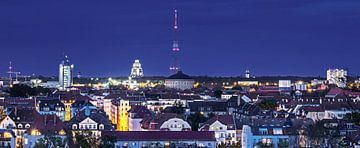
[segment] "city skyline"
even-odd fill
[[[320,1],[286,2],[277,0],[269,1],[260,0],[252,1],[245,0],[240,2],[231,0],[226,2],[207,1],[207,3],[187,1],[171,1],[159,4],[144,1],[140,1],[144,6],[137,5],[140,2],[123,2],[109,1],[105,3],[88,2],[86,3],[65,1],[59,2],[49,2],[43,1],[18,3],[7,1],[0,2],[0,19],[6,23],[1,23],[0,48],[3,56],[0,60],[0,76],[6,76],[9,61],[13,62],[15,70],[27,74],[53,76],[58,73],[58,65],[62,58],[63,53],[67,54],[72,62],[76,66],[75,73],[80,72],[85,76],[126,76],[130,74],[131,65],[135,59],[139,59],[145,72],[145,76],[152,76],[156,75],[167,76],[171,74],[168,69],[171,63],[173,9],[178,9],[180,23],[179,42],[182,50],[181,61],[181,67],[184,72],[191,75],[230,76],[243,76],[247,68],[253,75],[276,75],[325,76],[327,68],[348,68],[351,74],[358,74],[360,70],[357,66],[356,56],[359,52],[360,43],[356,35],[360,33],[359,25],[360,9],[360,2],[352,0],[338,1]],[[29,4],[33,7],[23,7]]]

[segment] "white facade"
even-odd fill
[[[73,82],[73,71],[74,65],[70,64],[68,59],[66,55],[65,58],[59,66],[59,79],[60,89],[65,89],[71,86]]]
[[[238,95],[236,94],[222,94],[221,97],[221,99],[229,100],[231,97],[236,96]]]
[[[112,107],[112,99],[103,99],[103,109],[107,116],[108,116],[109,120],[111,120],[112,110],[111,111]]]
[[[190,79],[166,79],[165,82],[165,87],[168,88],[183,90],[190,89],[194,88],[194,80]]]
[[[298,81],[300,82],[296,82],[294,85],[294,90],[306,91],[307,89],[307,84],[309,84],[302,81]]]
[[[87,130],[91,131],[92,135],[92,136],[99,137],[101,136],[101,130],[104,130],[104,126],[103,124],[99,124],[90,118],[89,117],[85,119],[84,120],[77,124],[72,124],[71,127],[72,131],[73,129],[73,133],[77,132],[78,131],[83,131]]]
[[[228,141],[232,143],[232,144],[236,144],[236,132],[235,128],[233,129],[234,130],[228,129],[227,125],[220,123],[222,122],[216,121],[214,123],[209,126],[209,131],[214,131],[215,133],[215,137],[218,144],[222,143],[226,143]]]
[[[15,122],[8,116],[7,116],[1,121],[0,126],[0,128],[3,129],[10,129],[14,127],[16,127]]]
[[[246,86],[257,85],[260,83],[257,81],[238,81],[237,84],[241,86]]]
[[[352,112],[351,110],[325,110],[325,115],[324,119],[342,119],[346,116],[345,115]]]
[[[143,77],[144,75],[143,70],[141,66],[141,64],[139,60],[135,60],[135,61],[131,70],[131,72],[130,77],[132,78],[136,78]]]
[[[130,117],[128,121],[129,123],[129,131],[142,131],[141,124],[140,122],[144,119],[140,118],[132,118]]]
[[[329,84],[335,84],[339,87],[346,87],[347,74],[347,70],[343,69],[328,69],[327,72],[327,80]]]
[[[286,147],[294,147],[290,144],[289,143],[289,136],[283,133],[283,129],[281,128],[272,128],[273,132],[273,134],[269,134],[268,130],[270,129],[266,128],[261,128],[259,129],[260,133],[258,134],[254,134],[252,131],[252,127],[251,127],[247,125],[243,125],[241,137],[241,143],[242,147],[247,148],[260,147],[262,147],[257,144],[260,144],[269,147],[277,148],[281,147],[278,145],[282,142],[288,143],[288,146]]]
[[[182,119],[178,118],[172,118],[166,121],[161,125],[160,130],[163,129],[168,129],[170,131],[180,131],[191,130],[191,126],[187,122]]]
[[[279,80],[279,84],[278,82],[279,88],[290,88],[291,86],[291,80]]]
[[[306,114],[306,118],[307,118],[311,119],[316,122],[317,121],[323,120],[325,117],[325,112],[309,112]]]
[[[146,103],[146,107],[150,110],[157,113],[163,110],[168,107],[171,107],[175,105],[177,100],[173,99],[159,99],[155,100],[147,100]]]

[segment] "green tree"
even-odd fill
[[[15,84],[17,85],[13,85],[9,90],[10,96],[13,97],[25,97],[34,96],[36,93],[35,89],[34,89],[27,85],[21,84]]]
[[[51,90],[47,88],[39,87],[31,87],[27,85],[23,84],[16,84],[12,86],[8,91],[9,92],[11,97],[27,97],[39,95],[47,95],[51,93]]]
[[[279,105],[277,101],[273,99],[269,100],[265,100],[261,101],[258,105],[261,109],[265,110],[276,109]]]
[[[215,90],[214,92],[214,96],[217,98],[221,98],[222,92],[221,90]]]
[[[38,141],[36,142],[34,147],[36,148],[40,148],[57,147],[61,148],[65,147],[65,144],[63,140],[61,139],[63,138],[51,136],[45,136],[45,137],[38,139]]]
[[[191,126],[193,131],[198,131],[199,125],[201,123],[203,123],[207,121],[209,119],[207,118],[202,114],[200,112],[196,112],[198,113],[190,114],[187,119],[188,122]]]
[[[305,136],[306,134],[309,139],[311,144],[311,145],[315,146],[319,146],[326,135],[325,132],[324,123],[321,121],[319,121],[314,124],[308,125],[305,131]]]
[[[100,144],[100,139],[97,138],[93,136],[91,131],[85,130],[87,131],[82,131],[74,134],[76,135],[73,137],[70,135],[68,135],[71,140],[70,141],[70,146],[76,148],[80,147],[85,148],[98,148]]]
[[[356,112],[351,112],[353,113],[347,113],[344,118],[346,120],[350,121],[359,126],[360,126],[360,113]]]
[[[115,147],[116,137],[114,136],[103,136],[101,139],[101,148],[113,148]]]
[[[38,140],[35,144],[34,148],[48,148],[48,146],[49,146],[47,141],[43,138],[42,138]]]

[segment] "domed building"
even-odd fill
[[[181,71],[178,71],[176,74],[172,75],[166,79],[165,80],[165,88],[177,89],[182,90],[190,89],[194,88],[194,79],[193,79],[189,76],[185,74]]]

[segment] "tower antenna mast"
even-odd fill
[[[179,57],[180,51],[180,50],[177,37],[178,29],[178,12],[175,8],[174,13],[174,27],[173,25],[174,36],[172,48],[172,57],[173,59],[171,67],[170,65],[170,70],[172,73],[176,73],[176,72],[180,71]]]

